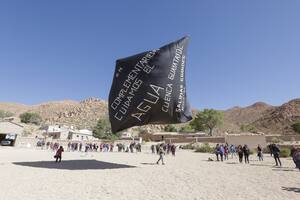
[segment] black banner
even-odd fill
[[[186,122],[192,120],[192,113],[186,95],[185,77],[186,55],[188,40],[188,36],[157,49],[122,59],[117,60],[113,81],[109,96],[109,114],[112,130],[114,133],[131,127],[149,124],[170,124]]]

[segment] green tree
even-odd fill
[[[1,119],[13,116],[14,114],[8,111],[0,110],[0,119]]]
[[[42,120],[41,116],[37,113],[34,113],[26,112],[24,113],[23,113],[19,116],[21,120],[22,123],[30,124],[41,125],[39,124],[43,121]]]
[[[300,122],[295,122],[297,123],[292,124],[292,127],[294,131],[300,134]]]
[[[204,109],[204,110],[198,113],[197,114],[194,120],[190,123],[191,127],[195,129],[197,131],[204,131],[208,130],[209,131],[209,135],[212,136],[214,128],[215,128],[222,125],[223,121],[223,113],[219,111],[211,109]]]
[[[177,130],[175,126],[171,124],[169,124],[165,126],[164,129],[165,132],[177,132]]]
[[[113,134],[111,130],[111,126],[109,121],[106,119],[99,119],[96,125],[93,130],[93,136],[100,139],[109,139],[111,140],[116,139],[120,136],[117,134]]]

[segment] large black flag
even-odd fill
[[[157,49],[138,54],[133,56],[117,60],[113,81],[109,96],[109,114],[112,130],[112,132],[117,132],[130,127],[148,124],[170,124],[187,122],[192,119],[192,113],[186,95],[185,77],[186,55],[188,40],[188,36]]]

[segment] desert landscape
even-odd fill
[[[300,121],[300,99],[294,99],[279,106],[273,106],[262,102],[258,102],[246,107],[241,107],[237,106],[221,111],[224,116],[224,122],[222,126],[216,128],[215,134],[222,135],[226,132],[233,133],[239,133],[242,124],[250,124],[256,127],[257,131],[260,131],[266,134],[278,134],[282,135],[291,134],[295,134],[290,125],[294,122]],[[59,101],[47,102],[36,105],[27,105],[15,103],[0,103],[0,110],[8,111],[11,112],[18,121],[19,115],[25,112],[34,112],[39,114],[42,118],[42,123],[47,125],[60,124],[71,125],[80,128],[92,129],[96,124],[98,119],[108,119],[108,105],[107,101],[96,98],[90,98],[80,101],[67,100]],[[160,125],[149,125],[153,131],[160,131],[164,129],[164,126]],[[194,108],[193,112],[195,116],[200,111]]]
[[[256,200],[260,199],[287,200],[299,198],[300,192],[299,184],[300,173],[294,166],[291,159],[282,159],[283,167],[279,168],[274,167],[274,159],[266,154],[264,162],[259,162],[255,155],[250,156],[250,164],[240,164],[236,158],[224,162],[208,161],[208,157],[215,159],[214,154],[196,153],[186,150],[180,150],[175,157],[169,155],[165,156],[166,165],[156,165],[157,155],[149,153],[149,146],[144,145],[142,153],[106,152],[108,153],[91,152],[87,154],[78,152],[64,152],[62,163],[55,163],[53,158],[54,152],[47,150],[8,148],[0,147],[0,174],[1,180],[0,185],[1,191],[0,196],[1,200],[41,199],[48,200],[57,198],[66,200],[77,199],[165,199],[216,200],[243,199]]]

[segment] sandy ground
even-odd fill
[[[245,199],[258,200],[262,199],[283,200],[293,200],[300,199],[300,172],[294,166],[290,159],[282,159],[283,168],[275,168],[273,160],[265,154],[265,162],[259,162],[255,156],[250,157],[250,165],[239,164],[235,158],[225,162],[207,162],[208,157],[214,157],[209,154],[201,154],[183,150],[178,152],[176,157],[166,156],[166,166],[154,164],[158,157],[147,152],[137,153],[91,153],[87,154],[76,152],[65,152],[63,163],[53,163],[53,152],[43,150],[8,148],[0,147],[0,200],[45,200],[62,199],[66,200],[123,199],[139,200],[144,199],[171,199],[198,200],[202,199],[209,200],[229,200]]]

